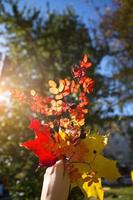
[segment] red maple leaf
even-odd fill
[[[33,129],[35,133],[36,136],[35,139],[27,141],[21,144],[23,146],[34,152],[34,153],[39,159],[39,165],[42,166],[52,166],[58,159],[59,153],[56,147],[56,145],[54,141],[51,137],[50,134],[50,130],[48,126],[46,125],[41,125],[40,121],[36,119],[34,120],[32,120],[30,125],[29,128]]]

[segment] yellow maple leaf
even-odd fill
[[[110,181],[114,181],[115,180],[122,175],[119,173],[116,165],[116,161],[105,158],[102,154],[103,149],[104,149],[107,144],[106,139],[108,139],[104,136],[100,135],[97,135],[93,137],[88,136],[85,140],[84,142],[87,146],[89,150],[89,152],[85,161],[89,163],[91,169],[96,172],[96,173],[99,178],[104,177]]]
[[[104,196],[104,192],[102,188],[101,179],[99,178],[98,180],[100,181],[97,183],[93,182],[89,187],[87,182],[84,183],[82,187],[83,189],[82,190],[84,194],[87,198],[94,197],[99,200],[103,200]]]
[[[86,196],[88,198],[92,196],[95,197],[100,200],[103,200],[104,193],[102,189],[101,180],[102,177],[106,178],[107,180],[112,181],[116,180],[117,178],[121,176],[118,170],[116,165],[116,161],[105,158],[102,154],[103,150],[107,144],[107,137],[100,135],[96,135],[94,136],[87,136],[86,139],[81,141],[82,145],[84,145],[85,152],[82,152],[82,154],[81,163],[75,162],[74,164],[81,174],[81,176],[75,184],[73,183],[72,187],[76,186],[77,185],[79,186]]]
[[[61,130],[63,129],[59,129],[59,134],[62,140],[64,140],[64,141],[68,138],[65,132],[63,131]]]
[[[131,173],[131,179],[133,184],[133,170],[131,170],[130,175]]]
[[[101,155],[97,155],[94,161],[91,165],[91,166],[95,172],[96,172],[98,177],[104,177],[108,180],[110,181],[114,181],[119,177],[121,176],[119,172],[118,171],[116,164],[116,161],[108,159]]]
[[[104,136],[100,135],[96,135],[94,136],[87,136],[85,140],[83,141],[85,145],[86,146],[87,146],[89,150],[89,154],[88,154],[86,159],[90,162],[89,163],[93,162],[95,156],[101,154],[107,143],[105,142],[106,138]]]

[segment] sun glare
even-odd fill
[[[5,104],[3,105],[10,106],[11,104],[11,93],[8,91],[6,91],[0,94],[0,104]]]

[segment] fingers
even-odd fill
[[[64,190],[66,194],[69,193],[70,184],[70,180],[68,174],[65,174],[65,176],[63,180],[64,184]]]
[[[47,168],[45,173],[51,175],[54,171],[54,166],[49,167]]]
[[[64,164],[63,160],[60,160],[56,162],[55,165],[47,168],[45,173],[44,178],[47,179],[45,178],[50,176],[48,175],[52,175],[54,178],[54,180],[58,180],[56,179],[61,180],[63,180],[69,184],[69,176],[67,172],[67,170],[65,170]]]
[[[59,160],[59,162],[58,160],[54,166],[54,171],[57,175],[58,176],[63,177],[64,173],[64,162],[61,160]]]
[[[48,167],[45,173],[44,178],[42,193],[42,195],[41,200],[52,199],[63,200],[61,199],[66,200],[69,192],[70,181],[69,180],[69,176],[67,172],[64,167],[64,161],[62,160],[60,160],[56,162],[54,166],[50,167]],[[60,194],[60,191],[62,191],[62,194]]]
[[[65,171],[64,161],[63,160],[59,160],[54,164],[56,165],[47,168],[45,174],[50,175],[53,173],[57,174],[58,177],[59,173],[61,177],[66,178],[68,177],[68,174],[66,170]]]
[[[60,160],[56,162],[55,165],[52,166],[47,168],[45,172],[45,174],[49,174],[49,175],[53,173],[53,172],[57,173],[61,173],[61,175],[64,171],[64,164],[62,160]]]

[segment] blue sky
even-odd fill
[[[100,8],[100,9],[103,13],[105,9],[105,7],[112,7],[112,0],[77,0],[51,0],[47,1],[43,0],[20,0],[20,4],[21,6],[25,4],[26,4],[30,7],[34,7],[35,6],[39,8],[42,12],[43,13],[45,13],[46,9],[46,3],[49,2],[51,11],[52,10],[55,10],[59,12],[61,12],[68,6],[72,6],[75,10],[77,14],[81,17],[86,24],[88,24],[89,18],[96,19],[94,20],[99,20],[99,18],[94,8],[95,6]]]
[[[67,6],[72,6],[76,12],[77,15],[79,15],[80,19],[88,26],[86,27],[91,26],[91,22],[90,19],[95,21],[98,25],[100,19],[96,11],[95,7],[101,8],[100,9],[101,13],[104,13],[106,9],[108,9],[112,8],[113,5],[112,0],[55,0],[51,0],[47,1],[43,0],[20,0],[20,4],[19,2],[20,7],[22,7],[25,5],[26,5],[30,8],[37,7],[45,17],[46,13],[46,6],[47,2],[49,2],[50,8],[51,11],[56,10],[56,11],[61,13]],[[0,36],[0,42],[4,40],[4,37]],[[5,50],[0,47],[0,52],[2,52]],[[3,26],[0,26],[0,30],[2,27]]]
[[[67,6],[72,6],[76,12],[76,13],[80,18],[87,26],[91,26],[91,20],[95,20],[96,23],[99,24],[100,17],[98,15],[95,8],[96,7],[100,8],[101,13],[104,13],[106,9],[108,9],[112,8],[113,5],[112,0],[55,0],[51,0],[47,1],[43,0],[20,0],[20,4],[19,2],[20,7],[22,7],[25,5],[26,5],[30,8],[37,7],[45,17],[46,13],[46,6],[47,2],[49,2],[50,8],[51,11],[56,10],[56,11],[61,13]],[[0,36],[0,41],[4,41],[4,37]],[[0,47],[0,52],[2,52],[5,50],[1,48]],[[3,26],[0,26],[0,30],[2,27]]]

